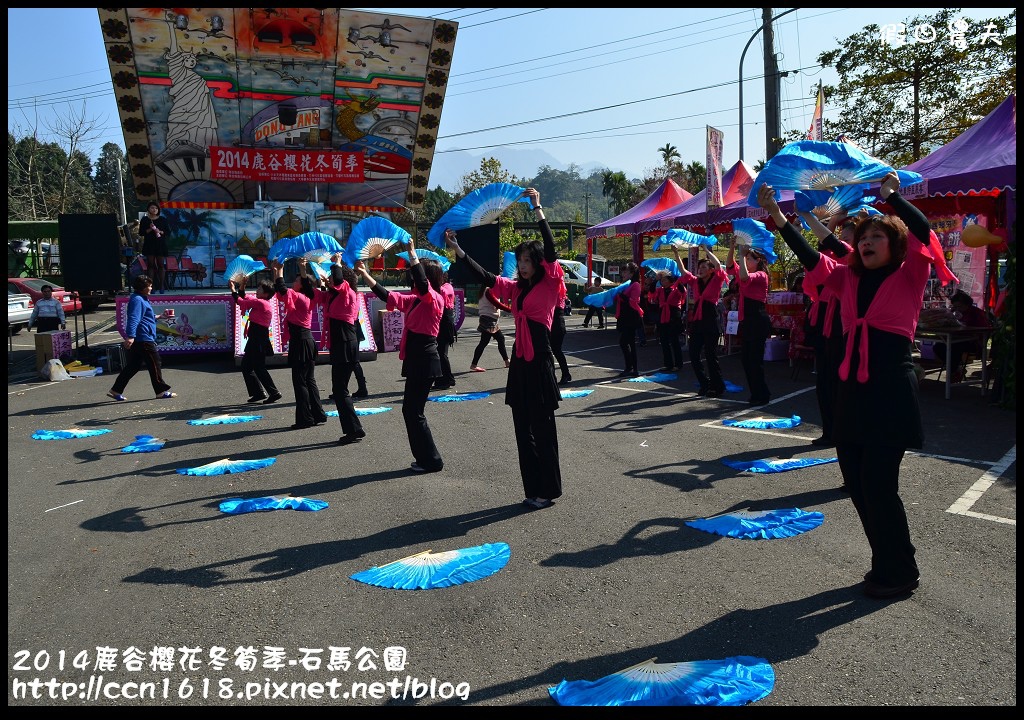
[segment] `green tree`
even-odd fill
[[[97,204],[97,212],[114,214],[121,223],[121,201],[118,188],[119,178],[117,167],[120,161],[122,170],[124,201],[126,218],[129,223],[138,217],[140,213],[145,211],[146,203],[139,200],[136,195],[134,185],[127,173],[124,153],[120,146],[115,143],[105,143],[97,160],[93,180],[93,188]]]
[[[619,215],[633,206],[633,198],[636,188],[621,171],[615,172],[608,170],[602,173],[602,195],[610,199],[611,210],[615,215]]]
[[[872,155],[898,168],[910,163],[958,136],[1002,102],[1016,88],[1016,36],[1006,32],[1015,25],[1016,10],[1005,16],[963,25],[966,44],[961,50],[951,42],[950,26],[960,17],[960,8],[945,8],[933,15],[917,16],[904,20],[910,42],[902,45],[882,41],[881,28],[873,24],[839,42],[837,48],[818,55],[820,65],[835,68],[839,76],[838,86],[824,86],[829,106],[840,110],[837,120],[825,122],[826,138],[845,132]],[[938,33],[932,42],[914,42],[914,30],[929,26]],[[988,38],[987,28],[998,34]]]
[[[695,195],[705,188],[707,184],[707,170],[705,165],[698,161],[692,161],[682,170],[683,185],[690,193]]]
[[[682,158],[676,146],[667,143],[662,147],[658,148],[658,152],[662,155],[663,164],[667,167],[670,167],[674,161],[678,161]]]

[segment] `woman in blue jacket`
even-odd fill
[[[123,345],[127,353],[126,363],[107,396],[118,401],[125,401],[124,390],[129,382],[145,363],[148,369],[153,389],[157,398],[172,398],[176,396],[162,377],[160,358],[156,343],[157,318],[149,298],[153,285],[152,279],[145,275],[135,277],[133,285],[134,292],[129,299],[126,316],[126,322]]]

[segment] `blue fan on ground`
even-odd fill
[[[505,251],[503,254],[503,259],[501,276],[510,279],[514,279],[517,277],[518,267],[518,262],[515,253],[511,251]]]
[[[369,585],[387,588],[409,590],[443,588],[475,581],[497,573],[506,565],[510,557],[509,544],[498,542],[434,554],[429,550],[380,566],[352,574],[350,578]]]
[[[753,511],[739,510],[708,518],[686,521],[686,525],[710,533],[742,539],[776,539],[790,537],[809,531],[821,525],[824,517],[821,512],[807,512],[797,508]]]
[[[458,402],[483,399],[489,397],[490,392],[471,392],[467,393],[448,394],[430,397],[428,399],[433,402]]]
[[[293,258],[302,258],[313,261],[320,262],[327,260],[333,255],[344,251],[339,242],[333,237],[324,233],[312,231],[294,237],[279,239],[271,248],[268,256],[269,260],[284,263],[285,260]]]
[[[355,412],[357,416],[365,416],[387,412],[391,410],[391,407],[384,406],[380,407],[374,407],[364,408],[356,407]],[[328,417],[338,417],[339,413],[336,409],[325,413]]]
[[[41,429],[34,432],[31,438],[39,440],[54,440],[75,439],[95,436],[113,432],[111,429],[88,429],[71,428],[64,430],[55,430]]]
[[[571,681],[564,680],[556,686],[549,688],[549,695],[561,706],[739,706],[758,701],[771,693],[774,687],[775,675],[773,668],[765,659],[748,656],[735,656],[719,660],[711,660],[671,663],[656,663],[655,658],[594,681],[585,680]]]
[[[757,196],[761,185],[768,184],[775,190],[778,199],[780,190],[830,190],[840,186],[881,181],[893,168],[868,155],[855,145],[845,142],[831,142],[802,140],[788,144],[765,164],[756,177],[747,198],[747,205],[758,208]],[[901,170],[900,184],[913,184],[922,180],[919,174]]]
[[[197,426],[232,424],[245,423],[260,420],[264,416],[258,415],[220,415],[204,419],[190,420],[186,424]]]
[[[759,221],[749,218],[741,218],[733,221],[733,231],[736,236],[737,245],[746,245],[764,255],[767,260],[768,264],[773,264],[778,260],[774,250],[775,234],[767,230],[765,225]]]
[[[226,458],[202,466],[178,469],[177,474],[197,476],[208,476],[239,473],[267,467],[275,463],[277,458],[269,458],[250,460],[239,460],[233,461]]]
[[[656,273],[663,272],[668,272],[674,277],[678,277],[681,275],[678,265],[674,259],[666,258],[650,258],[641,262],[641,267],[646,267]]]
[[[525,188],[508,183],[490,183],[469,193],[439,218],[427,233],[427,240],[440,249],[445,247],[444,234],[447,229],[459,230],[495,222],[501,214],[516,202],[530,204],[530,200],[524,196]]]
[[[739,393],[744,391],[743,387],[729,381],[727,380],[723,380],[726,392],[735,393]]]
[[[266,269],[266,264],[261,260],[255,260],[251,256],[243,254],[236,257],[229,263],[222,274],[225,281],[231,280],[236,283],[241,283],[243,279],[261,270]]]
[[[582,302],[588,306],[608,308],[612,306],[615,301],[615,297],[626,290],[631,283],[623,283],[610,289],[584,296]]]
[[[801,424],[801,418],[797,414],[789,418],[781,418],[769,419],[759,418],[743,420],[727,419],[722,421],[722,425],[733,427],[753,429],[790,429],[796,427]]]
[[[416,250],[417,257],[421,260],[428,259],[437,261],[444,272],[449,272],[451,261],[444,256],[429,250],[418,248]],[[396,256],[401,258],[408,263],[410,262],[409,253],[406,251],[396,253]]]
[[[141,453],[156,452],[162,449],[167,440],[148,435],[136,435],[134,441],[130,444],[121,449],[121,453]]]
[[[328,507],[328,502],[300,497],[283,497],[267,496],[247,499],[239,498],[233,498],[223,501],[219,505],[219,511],[229,514],[240,514],[263,511],[269,511],[281,509],[291,509],[299,511],[318,511]]]
[[[717,237],[713,235],[708,236],[698,234],[688,230],[680,228],[672,228],[667,231],[665,235],[655,240],[652,244],[652,251],[656,251],[665,245],[684,246],[704,246],[711,247],[717,244]]]
[[[767,460],[741,461],[726,459],[722,460],[723,464],[737,470],[755,473],[776,473],[813,466],[837,462],[837,457],[830,458],[797,458],[785,460]]]
[[[678,379],[678,374],[674,373],[651,373],[653,374],[628,379],[629,382],[650,383],[674,381]]]
[[[379,216],[370,216],[357,223],[350,233],[341,260],[350,267],[355,267],[357,260],[371,260],[382,254],[389,248],[396,244],[408,244],[411,237],[408,232],[389,220]]]
[[[569,399],[585,397],[594,392],[590,389],[582,390],[571,390],[561,389],[560,394],[562,399]]]

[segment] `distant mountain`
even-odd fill
[[[439,186],[450,192],[455,192],[462,177],[469,173],[479,170],[481,160],[492,157],[498,160],[504,169],[521,178],[531,179],[535,177],[542,166],[549,166],[560,171],[567,171],[570,164],[562,162],[543,150],[504,148],[498,148],[480,155],[464,151],[435,153],[429,180],[428,188],[433,189]],[[581,177],[587,177],[593,172],[606,169],[606,165],[596,162],[579,163]]]

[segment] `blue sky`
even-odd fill
[[[563,163],[601,163],[632,178],[662,163],[657,149],[668,143],[677,147],[684,161],[704,161],[707,124],[724,131],[724,165],[729,168],[738,158],[739,59],[745,44],[761,25],[760,8],[653,9],[649,8],[505,8],[367,8],[376,12],[453,19],[460,24],[434,164],[444,163],[445,151],[464,150],[483,157],[499,147],[542,149]],[[96,9],[8,9],[8,129],[31,127],[37,120],[43,137],[55,111],[66,116],[70,107],[98,121],[102,136],[89,151],[94,158],[103,142],[123,144]],[[781,70],[795,71],[781,81],[782,130],[808,129],[818,80],[835,83],[835,74],[815,66],[817,55],[870,23],[882,25],[936,12],[938,8],[796,9],[775,24],[775,44]],[[764,157],[763,35],[758,35],[746,52],[743,69],[744,159],[752,165]],[[963,9],[965,20],[1007,15],[1012,8]],[[973,22],[967,36],[982,30]],[[836,113],[826,105],[826,119]]]

